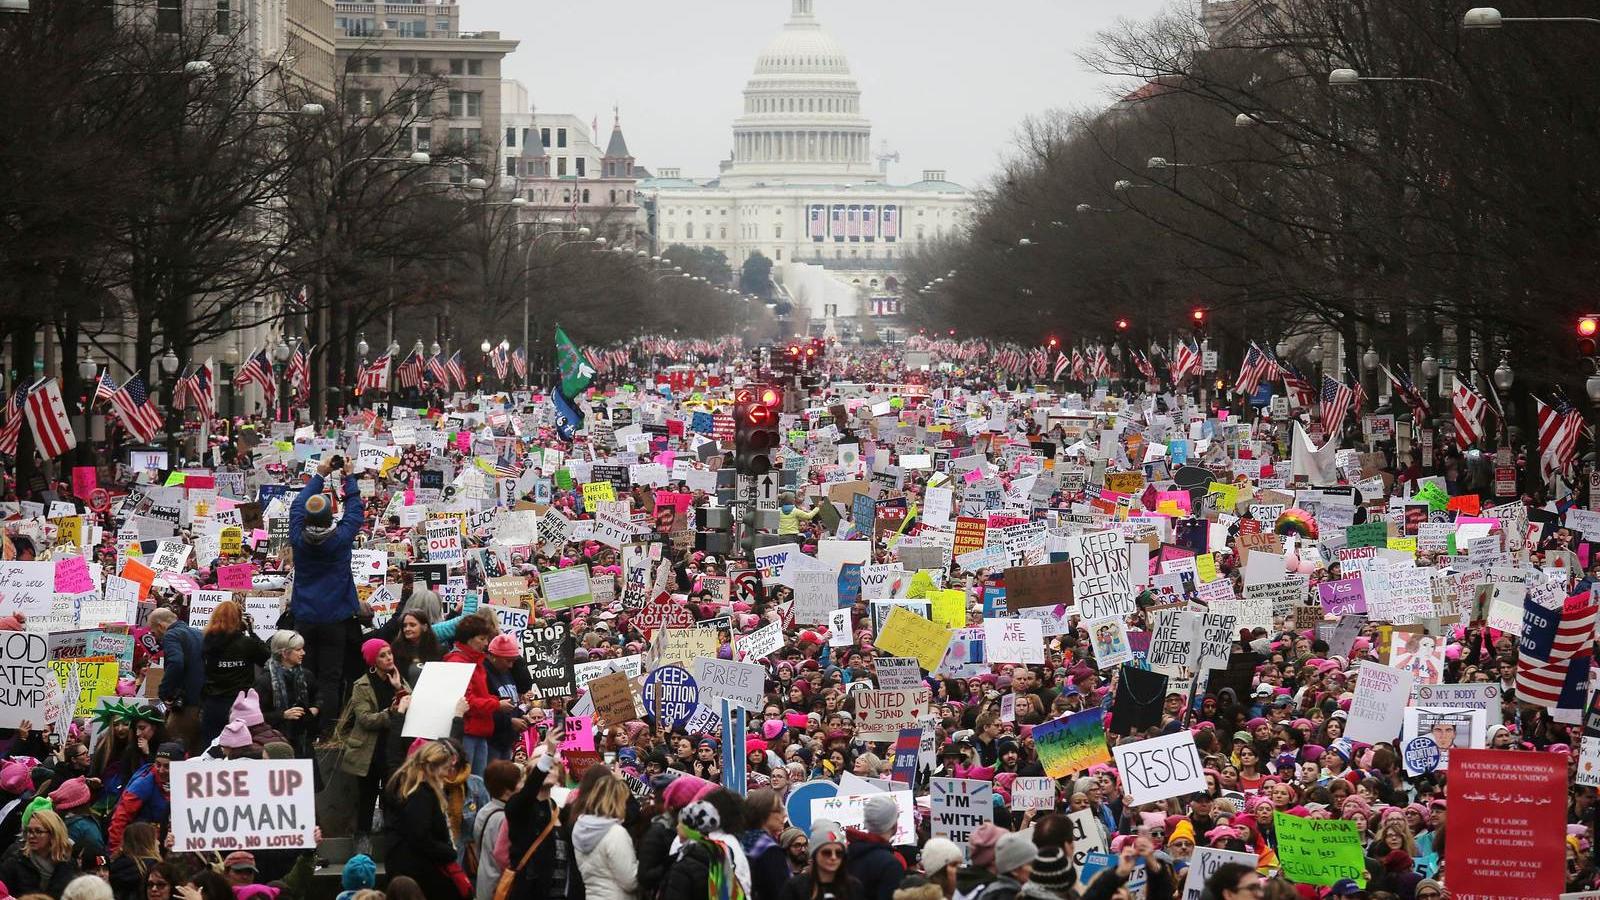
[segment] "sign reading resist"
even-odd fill
[[[1112,747],[1117,767],[1124,777],[1124,785],[1130,800],[1136,806],[1205,790],[1203,766],[1191,733],[1187,731]]]

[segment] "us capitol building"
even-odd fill
[[[774,262],[773,277],[810,318],[812,333],[851,334],[867,317],[892,337],[902,289],[898,264],[925,242],[958,234],[969,225],[973,198],[966,188],[946,180],[943,171],[923,171],[921,180],[901,186],[888,183],[888,162],[899,156],[873,148],[870,119],[862,112],[861,93],[842,47],[823,29],[814,12],[814,0],[792,0],[792,12],[779,35],[761,51],[744,92],[743,114],[733,123],[733,150],[715,178],[682,177],[675,168],[661,168],[638,184],[657,248],[679,243],[723,251],[736,273],[750,255],[759,251]]]

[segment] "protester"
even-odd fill
[[[323,703],[332,708],[341,708],[345,693],[345,657],[359,638],[358,598],[350,567],[355,538],[363,523],[364,507],[356,474],[345,474],[341,499],[344,507],[337,525],[333,521],[333,502],[324,492],[324,479],[335,471],[335,460],[343,467],[343,458],[331,457],[323,461],[292,503],[289,515],[289,543],[293,550],[295,576],[289,610],[295,628],[306,640],[305,666],[319,678],[317,693]]]
[[[41,893],[53,897],[60,897],[67,886],[79,873],[73,862],[72,847],[63,820],[52,811],[45,809],[32,814],[23,830],[23,842],[10,846],[0,858],[0,880],[15,894]]]

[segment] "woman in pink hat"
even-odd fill
[[[335,727],[334,740],[345,747],[340,769],[357,780],[356,835],[364,853],[382,783],[405,756],[400,730],[410,703],[411,685],[399,668],[389,643],[373,637],[360,647],[368,671],[353,684],[350,698]]]

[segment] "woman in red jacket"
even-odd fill
[[[443,658],[445,662],[466,662],[475,667],[467,688],[466,699],[468,707],[464,720],[464,745],[473,774],[481,776],[489,760],[490,751],[489,740],[494,732],[494,716],[497,711],[514,709],[513,701],[496,697],[488,687],[483,665],[485,650],[492,637],[498,633],[498,624],[482,616],[465,617],[457,627],[455,648]]]

